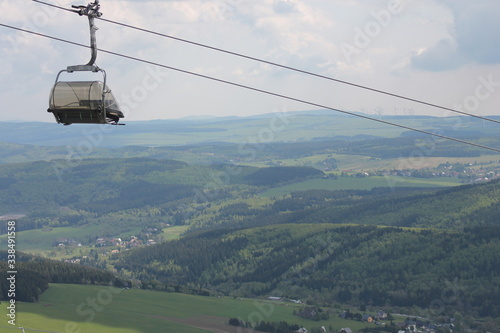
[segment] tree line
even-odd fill
[[[81,284],[104,285],[119,287],[129,287],[130,285],[128,281],[118,278],[108,271],[76,264],[67,263],[45,259],[25,254],[21,252],[17,252],[16,257],[16,296],[16,301],[33,302],[38,301],[41,294],[49,288],[49,283]],[[9,289],[7,257],[7,251],[0,251],[0,299],[7,299]]]

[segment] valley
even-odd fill
[[[22,301],[19,305],[19,323],[29,328],[57,332],[150,332],[166,327],[177,332],[252,332],[227,324],[234,317],[255,327],[261,320],[299,324],[313,333],[323,326],[333,332],[347,326],[356,331],[398,332],[396,324],[420,317],[435,325],[435,332],[447,332],[452,317],[456,332],[495,331],[500,316],[498,268],[500,196],[500,155],[480,148],[372,125],[368,127],[359,119],[322,113],[293,112],[258,117],[221,119],[214,118],[130,124],[122,131],[102,132],[99,128],[61,127],[54,130],[49,124],[26,124],[14,134],[5,123],[0,139],[0,250],[8,250],[7,221],[16,221],[16,250],[26,254],[21,263],[29,276],[39,278],[48,289],[35,291],[36,303]],[[426,127],[478,143],[500,148],[500,140],[490,125],[429,117],[393,117],[402,123]],[[410,313],[379,326],[363,320],[363,315],[381,310],[391,313]],[[307,307],[324,308],[330,318],[315,321],[292,314]],[[101,279],[70,277],[71,265],[106,272]],[[88,321],[92,307],[79,307],[81,302],[98,294],[103,302]],[[51,258],[53,270],[42,270],[37,262]],[[357,321],[340,317],[349,308]],[[273,314],[267,317],[257,310],[273,308]],[[301,302],[271,302],[268,297]],[[464,127],[450,126],[450,121]],[[119,280],[110,279],[109,272]]]

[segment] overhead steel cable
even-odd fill
[[[116,52],[98,48],[99,51],[105,53],[136,61],[171,70],[203,78],[222,83],[273,96],[313,106],[357,117],[408,130],[448,140],[493,151],[500,153],[500,149],[495,148],[447,136],[436,133],[418,129],[412,127],[390,122],[380,119],[373,118],[365,115],[347,111],[316,103],[297,98],[242,84],[202,74],[189,71],[147,60],[123,54]],[[1,26],[30,34],[86,48],[90,48],[90,46],[56,37],[0,23]]]
[[[447,107],[413,98],[367,86],[338,79],[328,76],[288,66],[262,59],[246,55],[232,51],[177,37],[123,23],[100,17],[97,19],[110,23],[147,33],[167,38],[205,48],[224,53],[281,68],[320,78],[343,84],[373,92],[412,102],[431,107],[441,109],[447,111],[488,121],[500,124],[500,120],[497,120],[473,114]],[[33,0],[31,1],[68,11],[72,11],[72,10],[56,5],[39,0]]]

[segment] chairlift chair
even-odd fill
[[[59,81],[59,74],[51,91],[50,95],[48,112],[52,112],[57,122],[67,125],[76,123],[95,124],[118,124],[119,119],[124,117],[115,98],[106,84],[106,76],[104,71],[99,69],[103,73],[104,81]],[[68,70],[64,70],[59,73],[68,72]]]
[[[111,91],[106,84],[106,75],[105,71],[94,64],[97,54],[95,32],[97,29],[94,24],[94,18],[102,15],[99,11],[99,0],[86,6],[71,6],[78,9],[73,11],[81,15],[88,15],[91,35],[91,58],[88,64],[84,65],[68,66],[66,70],[61,70],[56,77],[56,81],[50,92],[49,107],[47,111],[53,114],[57,122],[66,125],[77,123],[90,124],[107,124],[118,125],[119,119],[124,117]],[[103,81],[59,81],[59,76],[64,72],[70,73],[77,72],[91,72],[95,73],[100,72],[103,74]]]

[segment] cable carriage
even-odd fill
[[[124,117],[111,91],[106,84],[106,75],[105,71],[94,64],[97,56],[96,40],[95,33],[97,29],[94,24],[94,18],[99,17],[102,15],[99,11],[99,0],[86,6],[71,6],[78,9],[73,11],[79,14],[87,16],[89,20],[91,39],[91,60],[85,65],[68,66],[66,70],[61,70],[56,77],[56,81],[51,91],[49,101],[49,107],[47,111],[53,114],[57,122],[66,125],[77,123],[92,124],[102,124],[123,125],[118,123],[119,119]],[[59,81],[59,77],[64,72],[68,73],[81,72],[90,72],[94,73],[101,72],[103,76],[103,81]]]
[[[104,75],[104,82],[98,81],[59,81],[59,74],[50,94],[49,107],[48,112],[53,113],[57,122],[67,125],[75,123],[100,124],[118,124],[119,119],[124,117],[124,116],[110,90],[106,85],[105,73],[101,70]]]

